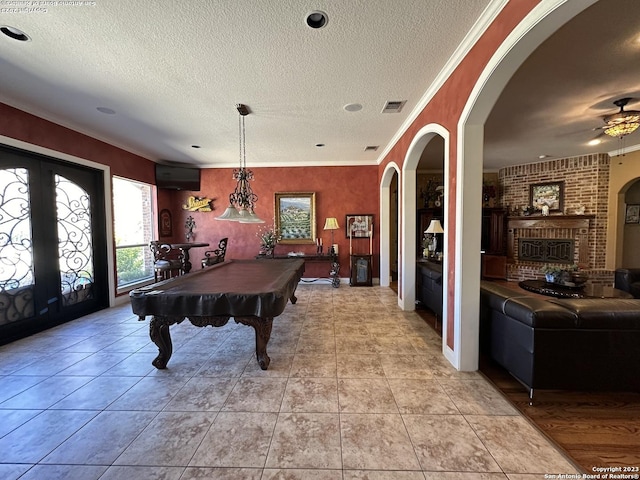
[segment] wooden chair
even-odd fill
[[[202,259],[202,268],[216,264],[224,262],[226,251],[227,246],[228,238],[224,238],[219,241],[218,249],[210,250],[205,252],[205,258]]]
[[[150,241],[150,248],[154,257],[154,280],[156,282],[177,276],[182,274],[182,263],[181,259],[175,256],[175,252],[169,244],[163,244],[158,241]]]

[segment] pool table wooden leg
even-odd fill
[[[257,362],[262,370],[267,370],[270,363],[270,359],[267,353],[266,349],[272,329],[273,317],[235,317],[235,321],[253,327],[255,331],[256,353]]]
[[[155,343],[159,350],[158,356],[152,361],[152,365],[159,369],[165,369],[168,362],[172,354],[172,343],[169,330],[170,325],[181,322],[185,317],[171,317],[153,316],[150,322],[150,338]]]

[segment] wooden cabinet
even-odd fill
[[[499,208],[484,208],[482,211],[482,231],[481,238],[482,260],[482,278],[506,279],[507,272],[506,271],[507,260],[506,251],[506,223],[507,217],[506,210]]]
[[[486,278],[506,279],[507,251],[507,211],[502,208],[482,208],[482,217],[481,247],[482,253],[482,276]],[[417,213],[417,229],[416,250],[418,258],[422,258],[422,242],[425,231],[432,219],[438,219],[445,229],[443,211],[440,207],[431,209],[419,209]],[[438,251],[442,251],[443,243],[440,236]]]

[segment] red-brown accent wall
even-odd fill
[[[111,169],[111,174],[151,184],[155,183],[154,162],[93,138],[4,104],[0,102],[0,134],[15,139],[95,162],[104,165],[108,165]]]
[[[434,123],[444,126],[450,132],[449,151],[449,167],[446,175],[448,183],[449,201],[447,205],[448,225],[456,224],[456,206],[455,201],[457,190],[457,126],[463,109],[471,92],[488,62],[507,36],[539,2],[539,0],[520,0],[508,2],[489,28],[477,42],[429,103],[401,137],[381,163],[378,172],[379,182],[387,164],[393,161],[402,168],[409,146],[419,130],[426,125]],[[451,257],[445,259],[448,276],[446,295],[448,321],[447,322],[447,336],[448,346],[454,351],[454,325],[455,311],[454,299],[456,279],[455,274],[455,259]],[[448,251],[453,253],[457,238],[457,230],[448,230]]]
[[[175,191],[169,193],[159,190],[160,208],[170,208],[173,220],[173,241],[185,241],[185,221],[190,214],[196,222],[195,241],[204,241],[216,246],[220,238],[228,237],[227,258],[234,259],[254,258],[259,252],[259,240],[256,234],[261,229],[274,224],[274,192],[316,192],[316,234],[323,239],[325,253],[331,242],[331,232],[322,230],[327,217],[337,217],[340,229],[334,231],[334,240],[338,245],[341,278],[349,275],[349,243],[345,233],[345,215],[350,214],[374,214],[374,236],[373,240],[374,262],[374,277],[378,276],[379,228],[379,191],[377,181],[377,166],[347,166],[343,167],[304,167],[252,168],[255,178],[251,187],[258,197],[256,212],[266,223],[262,224],[243,224],[214,219],[228,207],[228,197],[235,187],[235,182],[232,178],[233,169],[203,169],[202,174],[201,190],[197,192]],[[190,212],[181,208],[190,195],[214,199],[214,212]],[[275,254],[285,254],[292,251],[315,253],[315,244],[283,244],[276,247]],[[329,273],[329,263],[315,263],[307,262],[305,277],[327,277]],[[353,253],[369,253],[369,240],[361,239],[353,242]],[[192,249],[192,262],[197,267],[195,260],[200,260],[205,249]]]

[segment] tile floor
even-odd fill
[[[386,288],[333,288],[329,285],[303,284],[297,290],[298,302],[276,319],[268,349],[271,359],[269,371],[261,371],[254,358],[254,329],[232,321],[222,328],[196,328],[187,321],[171,328],[175,351],[166,370],[157,370],[150,364],[158,350],[148,337],[148,320],[140,323],[127,305],[112,308],[0,348],[0,478],[28,480],[198,479],[381,480],[481,479],[486,480],[544,478],[545,473],[575,473],[579,471],[515,410],[480,374],[456,372],[441,356],[441,340],[416,313],[399,311],[395,292]]]

